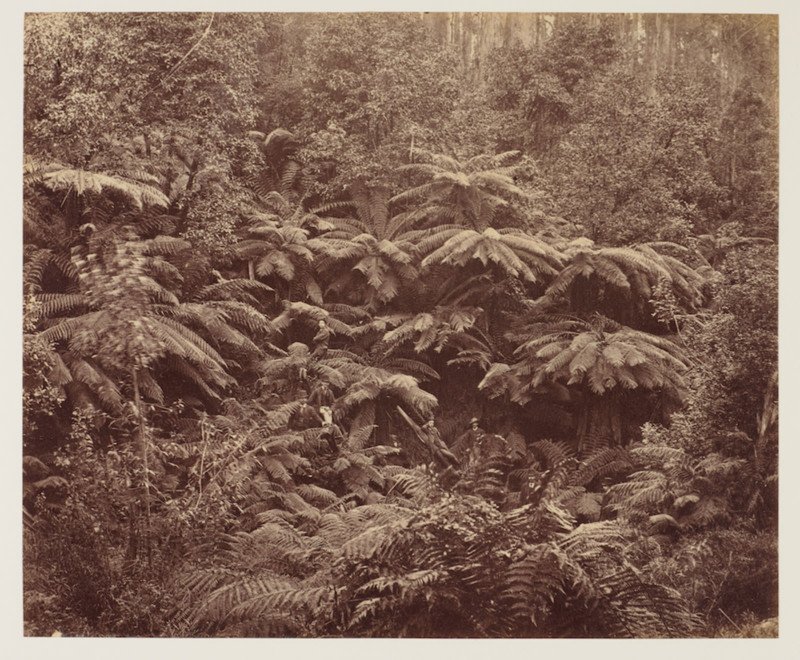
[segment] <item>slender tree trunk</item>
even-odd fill
[[[622,417],[621,412],[620,397],[618,392],[612,390],[607,396],[608,411],[611,436],[610,435],[613,446],[622,446],[623,442],[622,431]]]
[[[130,498],[128,506],[129,540],[126,555],[126,560],[133,562],[137,559],[139,550],[139,533],[137,525],[138,517],[138,511],[134,498]],[[128,475],[126,484],[129,490],[133,490],[134,487]]]
[[[134,395],[134,403],[136,411],[138,428],[138,445],[143,471],[144,501],[145,507],[145,522],[144,543],[149,564],[151,560],[150,547],[151,520],[150,501],[149,466],[148,461],[148,447],[144,414],[141,401],[138,377],[138,367],[134,366],[131,370]]]
[[[255,280],[254,260],[250,259],[252,260],[248,260],[248,276],[250,280]]]
[[[578,419],[576,431],[577,439],[577,451],[580,453],[583,449],[588,433],[590,427],[591,405],[588,397],[584,396],[578,412]]]

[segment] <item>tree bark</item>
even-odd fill
[[[623,446],[621,408],[619,395],[613,391],[602,396],[587,394],[581,407],[579,414],[576,432],[578,440],[577,447],[579,452],[584,450],[590,437],[602,439],[603,446]]]

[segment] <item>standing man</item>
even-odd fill
[[[334,423],[333,418],[332,409],[328,406],[321,406],[319,410],[322,420],[322,433],[320,436],[321,440],[323,438],[327,441],[329,448],[333,453],[337,453],[339,449],[339,444],[344,440],[342,432],[338,425]]]
[[[453,445],[452,450],[464,469],[472,463],[477,462],[480,454],[480,449],[481,443],[485,435],[485,431],[480,427],[478,418],[474,417],[470,420],[468,430],[460,436]]]
[[[324,358],[327,352],[329,344],[331,333],[330,329],[325,320],[320,320],[318,323],[318,330],[312,340],[314,347],[312,354],[313,358],[320,359]]]

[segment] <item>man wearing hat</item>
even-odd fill
[[[453,445],[452,450],[455,455],[464,468],[478,459],[481,442],[486,433],[479,425],[479,419],[475,417],[470,420],[468,430],[459,437]]]

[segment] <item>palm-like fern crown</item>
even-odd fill
[[[392,351],[411,341],[415,342],[413,346],[416,353],[423,353],[432,349],[436,352],[441,352],[445,346],[473,327],[482,310],[475,308],[463,307],[444,307],[438,306],[429,312],[423,312],[415,315],[407,314],[400,314],[377,318],[373,323],[375,327],[384,330],[383,340]]]
[[[422,261],[423,268],[439,264],[454,265],[462,268],[474,260],[480,261],[484,267],[491,266],[503,275],[535,282],[557,275],[563,259],[562,255],[550,245],[515,228],[507,228],[496,230],[490,227],[480,232],[472,229],[452,228],[441,228],[435,234],[420,242],[417,248],[424,253],[431,251]]]
[[[319,261],[319,267],[323,272],[342,273],[334,278],[329,287],[331,291],[344,292],[353,286],[362,285],[363,289],[364,303],[371,308],[390,301],[397,296],[403,284],[414,280],[417,276],[417,269],[412,265],[413,259],[408,246],[399,245],[389,240],[378,240],[369,234],[359,234],[346,243],[342,242],[337,250]]]
[[[248,131],[248,136],[260,142],[266,163],[266,167],[258,175],[251,177],[249,182],[254,191],[260,196],[265,198],[272,193],[276,193],[287,199],[298,199],[314,184],[304,171],[302,164],[296,155],[299,145],[297,138],[290,132],[282,128],[276,128],[268,134],[258,131]]]
[[[330,230],[334,227],[330,218],[325,217],[324,213],[334,208],[340,208],[346,204],[338,202],[307,209],[303,201],[295,202],[276,191],[271,191],[260,197],[260,201],[267,212],[266,218],[274,220],[279,225],[299,228],[317,232]]]
[[[671,288],[679,302],[690,311],[700,307],[704,300],[702,290],[705,280],[701,275],[675,257],[657,252],[658,244],[642,244],[631,247],[596,248],[590,239],[581,238],[571,242],[563,248],[570,262],[550,284],[546,292],[545,302],[573,293],[580,282],[593,282],[597,285],[612,287],[616,295],[632,296],[635,303],[641,306],[651,299],[656,287],[661,281]]]
[[[343,419],[349,417],[353,420],[351,426],[353,430],[364,427],[371,427],[379,413],[390,415],[398,403],[421,417],[428,417],[438,405],[436,397],[420,387],[420,380],[435,380],[439,378],[438,373],[425,363],[417,360],[388,355],[384,344],[378,342],[366,356],[348,351],[331,351],[331,363],[337,367],[348,381],[348,388],[334,406],[336,416]]]
[[[309,238],[309,230],[301,226],[311,219],[298,206],[287,219],[275,214],[257,214],[253,216],[245,238],[237,243],[234,249],[239,257],[253,262],[256,276],[267,279],[277,278],[308,297],[313,303],[322,303],[322,293],[316,278],[313,263],[317,252],[326,248],[321,241]]]
[[[281,356],[264,362],[261,369],[262,383],[282,391],[299,392],[301,387],[316,390],[321,387],[339,395],[332,405],[335,418],[344,423],[349,420],[350,436],[348,443],[360,448],[370,439],[377,415],[391,415],[396,405],[400,404],[420,417],[428,416],[438,404],[436,398],[420,387],[419,381],[439,379],[438,373],[425,363],[417,360],[386,355],[385,346],[377,345],[368,353],[329,348],[323,355],[311,351],[306,344],[295,342]]]
[[[276,216],[261,216],[256,218],[248,230],[248,238],[237,244],[236,250],[240,257],[257,259],[257,273],[262,276],[277,275],[286,280],[291,279],[294,275],[294,262],[298,261],[309,263],[313,260],[313,254],[306,244],[308,239],[308,231],[296,226],[281,224],[281,219]]]
[[[381,397],[387,397],[401,403],[421,415],[430,415],[438,404],[435,396],[420,388],[418,379],[412,376],[372,366],[352,369],[351,378],[357,373],[359,377],[349,388],[341,400],[337,402],[337,411],[342,415],[366,402],[375,402]]]
[[[424,312],[417,314],[397,314],[375,318],[372,322],[358,327],[357,335],[376,333],[380,335],[387,355],[400,354],[412,347],[415,354],[440,353],[448,349],[456,355],[447,361],[449,365],[477,365],[486,369],[490,366],[493,353],[492,342],[478,326],[476,322],[484,312],[480,308],[452,306],[437,306],[429,312]],[[411,375],[427,375],[422,371],[418,370]]]
[[[335,224],[334,230],[327,235],[333,238],[340,238],[349,239],[362,233],[371,235],[378,241],[386,240],[393,241],[410,229],[413,224],[413,220],[407,213],[392,214],[389,204],[389,193],[386,188],[379,186],[368,186],[364,184],[358,184],[353,186],[350,192],[350,200],[346,205],[355,211],[354,217],[340,218],[330,218],[331,222]]]
[[[542,334],[522,344],[515,353],[527,361],[532,361],[537,365],[530,386],[535,387],[549,381],[586,386],[593,394],[600,395],[617,388],[657,390],[679,399],[686,386],[681,375],[687,368],[687,359],[682,350],[671,341],[609,322],[595,326],[580,321],[566,321],[542,328]]]
[[[341,294],[347,291],[362,290],[364,304],[373,309],[394,299],[404,284],[415,280],[418,273],[413,264],[415,253],[413,240],[417,234],[411,229],[414,220],[409,214],[391,215],[388,203],[388,194],[385,189],[356,186],[351,195],[353,207],[356,211],[355,217],[327,219],[333,224],[333,229],[324,236],[324,241],[335,248],[318,261],[319,270],[335,275],[329,289]]]
[[[100,360],[108,366],[114,365],[143,364],[150,360],[161,357],[163,350],[161,342],[157,340],[149,316],[151,309],[158,303],[173,305],[179,304],[176,296],[151,277],[152,270],[168,270],[169,266],[161,258],[152,259],[153,252],[172,252],[189,247],[188,243],[175,239],[161,239],[157,241],[135,241],[115,242],[107,246],[94,244],[95,250],[86,252],[79,247],[73,248],[73,259],[87,307],[98,315],[95,322],[102,330],[83,327],[72,336],[71,346],[83,354],[97,352]]]
[[[519,157],[519,152],[511,151],[492,156],[479,155],[463,163],[444,155],[418,152],[425,162],[415,163],[400,167],[400,171],[421,177],[427,181],[393,197],[391,202],[400,202],[421,200],[423,205],[412,213],[415,218],[427,218],[439,224],[454,224],[471,227],[479,232],[493,225],[498,209],[509,207],[510,199],[525,199],[527,194],[514,184],[513,176],[515,168],[506,164]]]
[[[132,172],[125,175],[112,174],[68,167],[57,163],[42,165],[29,160],[25,168],[25,175],[27,179],[57,193],[70,194],[80,198],[90,195],[114,195],[123,199],[131,206],[140,211],[148,206],[169,207],[170,200],[155,184],[158,180],[154,177],[143,172]]]

